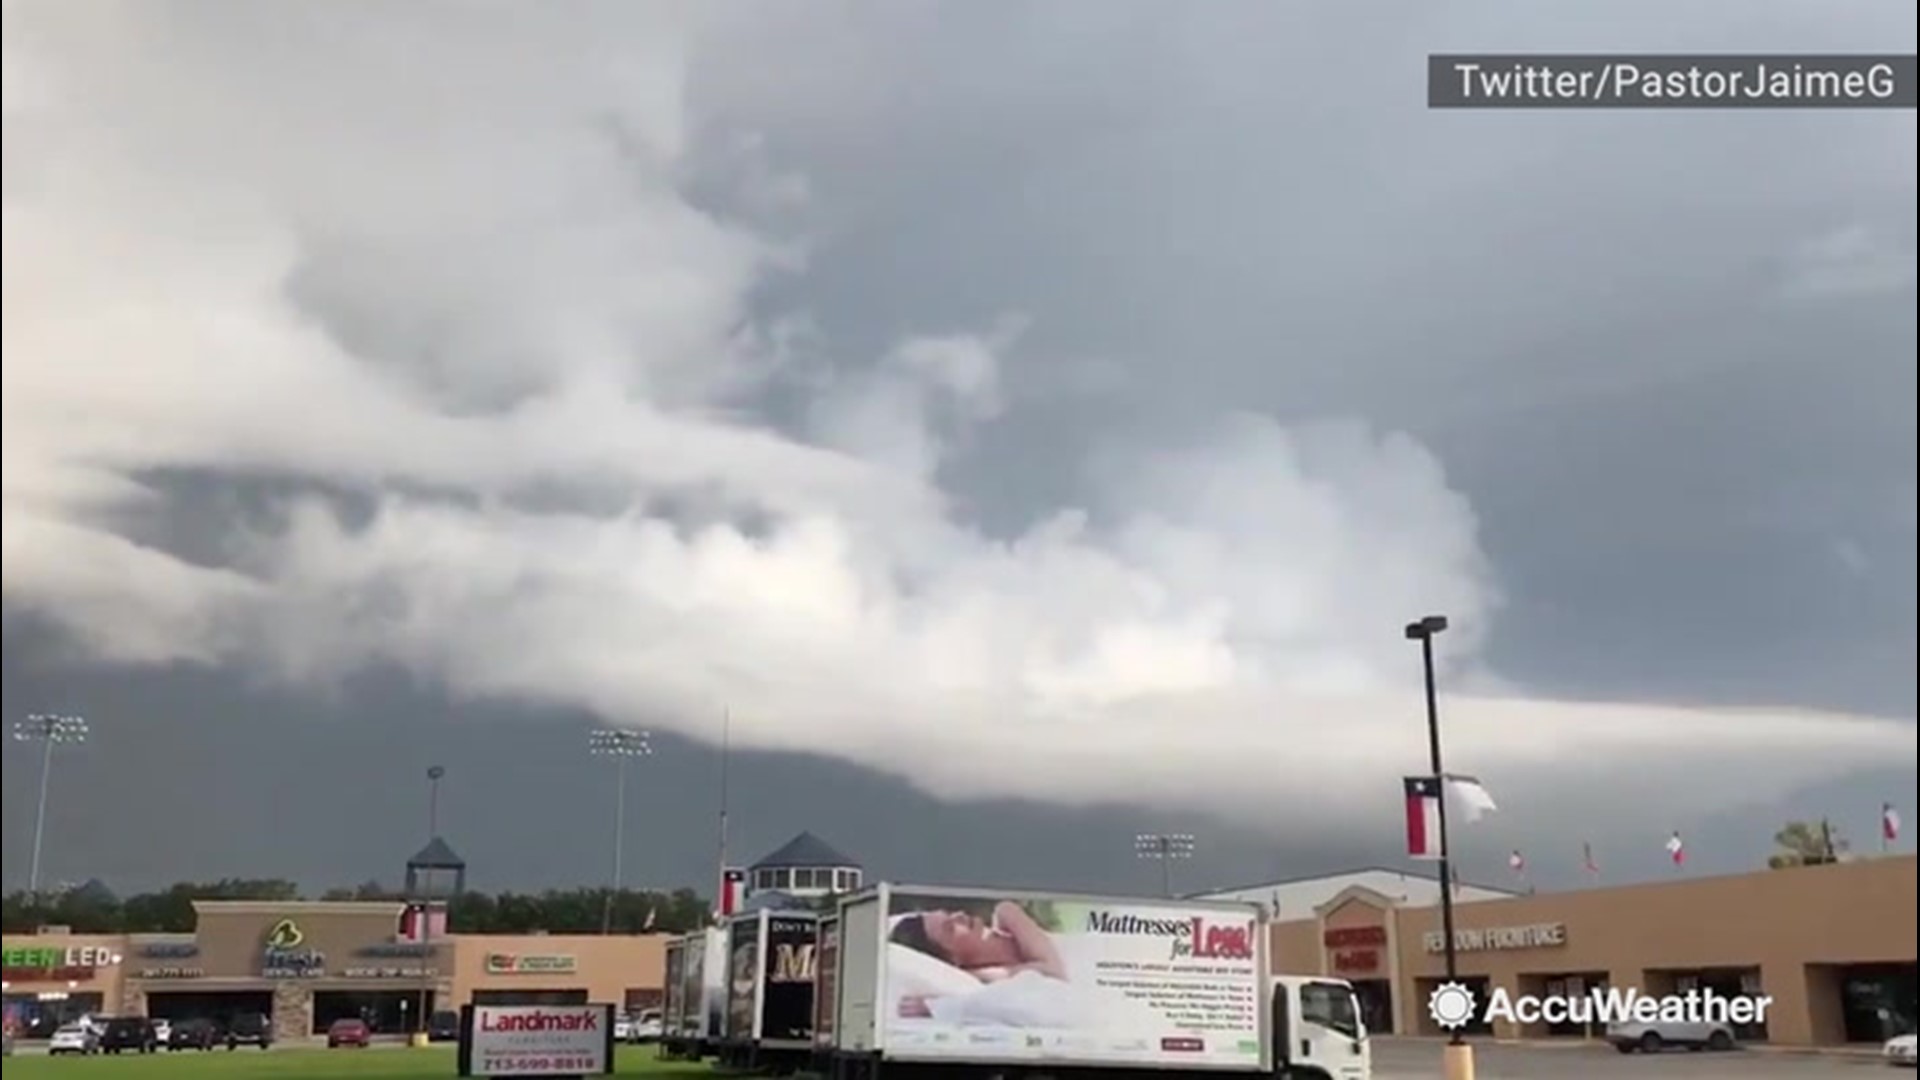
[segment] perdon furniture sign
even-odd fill
[[[614,1061],[614,1007],[610,1004],[579,1005],[469,1005],[462,1007],[457,1073],[460,1077],[581,1077],[613,1074]]]

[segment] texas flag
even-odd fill
[[[1883,804],[1882,821],[1882,836],[1884,840],[1889,842],[1898,840],[1901,827],[1901,820],[1897,810],[1891,803]]]
[[[1511,852],[1508,862],[1510,870],[1517,875],[1525,875],[1526,863],[1523,853],[1516,849]]]
[[[1441,787],[1438,779],[1433,777],[1409,777],[1404,779],[1407,850],[1409,857],[1417,859],[1442,859],[1441,820]]]
[[[1672,862],[1675,866],[1683,865],[1685,860],[1684,845],[1679,832],[1675,831],[1666,843],[1665,848],[1669,855]]]
[[[744,869],[730,867],[723,869],[717,905],[717,914],[722,917],[731,915],[738,911],[745,898],[747,875]]]

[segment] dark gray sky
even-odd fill
[[[660,753],[633,773],[632,877],[678,885],[712,879],[718,718],[734,712],[736,841],[752,857],[806,826],[896,877],[1147,888],[1130,840],[1143,827],[1199,833],[1194,886],[1397,861],[1397,776],[1422,768],[1418,666],[1398,626],[1431,609],[1456,620],[1443,650],[1451,764],[1485,779],[1503,811],[1460,841],[1469,870],[1494,881],[1518,845],[1544,885],[1574,880],[1583,839],[1622,877],[1665,873],[1660,843],[1680,828],[1700,872],[1755,865],[1781,819],[1826,812],[1870,845],[1882,800],[1912,808],[1915,788],[1915,138],[1911,112],[1428,112],[1423,56],[1441,51],[1912,51],[1914,10],[1872,3],[1410,5],[1388,19],[1331,5],[1178,7],[1106,0],[1004,11],[963,4],[573,5],[563,15],[399,5],[359,14],[317,4],[21,4],[6,15],[5,711],[84,711],[98,738],[56,764],[46,873],[137,887],[184,877],[279,873],[318,885],[394,874],[425,831],[425,766],[446,763],[445,831],[488,887],[598,881],[609,863],[612,774],[583,749],[595,721],[655,728]],[[7,745],[4,879],[25,878],[38,760]]]

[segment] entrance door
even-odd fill
[[[1548,976],[1544,982],[1545,997],[1569,1000],[1589,998],[1606,994],[1608,987],[1608,975],[1602,972]],[[1591,1020],[1590,1012],[1578,1020],[1564,1019],[1545,1025],[1546,1035],[1554,1037],[1581,1037],[1594,1038],[1604,1034]]]
[[[1759,968],[1734,968],[1729,969],[1709,969],[1678,974],[1674,980],[1674,992],[1683,995],[1694,991],[1709,992],[1724,1000],[1743,998],[1755,999],[1765,994]],[[1765,1042],[1768,1038],[1768,1031],[1763,1014],[1761,1019],[1752,1022],[1733,1024],[1733,1036],[1741,1042]]]
[[[1361,980],[1353,982],[1364,1028],[1371,1035],[1392,1035],[1394,1028],[1393,1021],[1391,983],[1386,980]]]

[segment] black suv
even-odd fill
[[[457,1041],[460,1036],[460,1013],[453,1011],[436,1011],[430,1018],[427,1035],[430,1041]]]
[[[170,1053],[186,1049],[210,1050],[223,1040],[222,1033],[211,1020],[204,1018],[191,1018],[172,1022],[167,1047]]]
[[[229,1052],[242,1045],[256,1046],[264,1050],[270,1046],[272,1039],[268,1017],[259,1013],[241,1013],[233,1016],[226,1029],[225,1043]]]
[[[151,1020],[143,1017],[118,1017],[107,1019],[99,1040],[99,1048],[103,1053],[114,1054],[130,1051],[144,1054],[156,1052],[159,1045],[157,1030]]]

